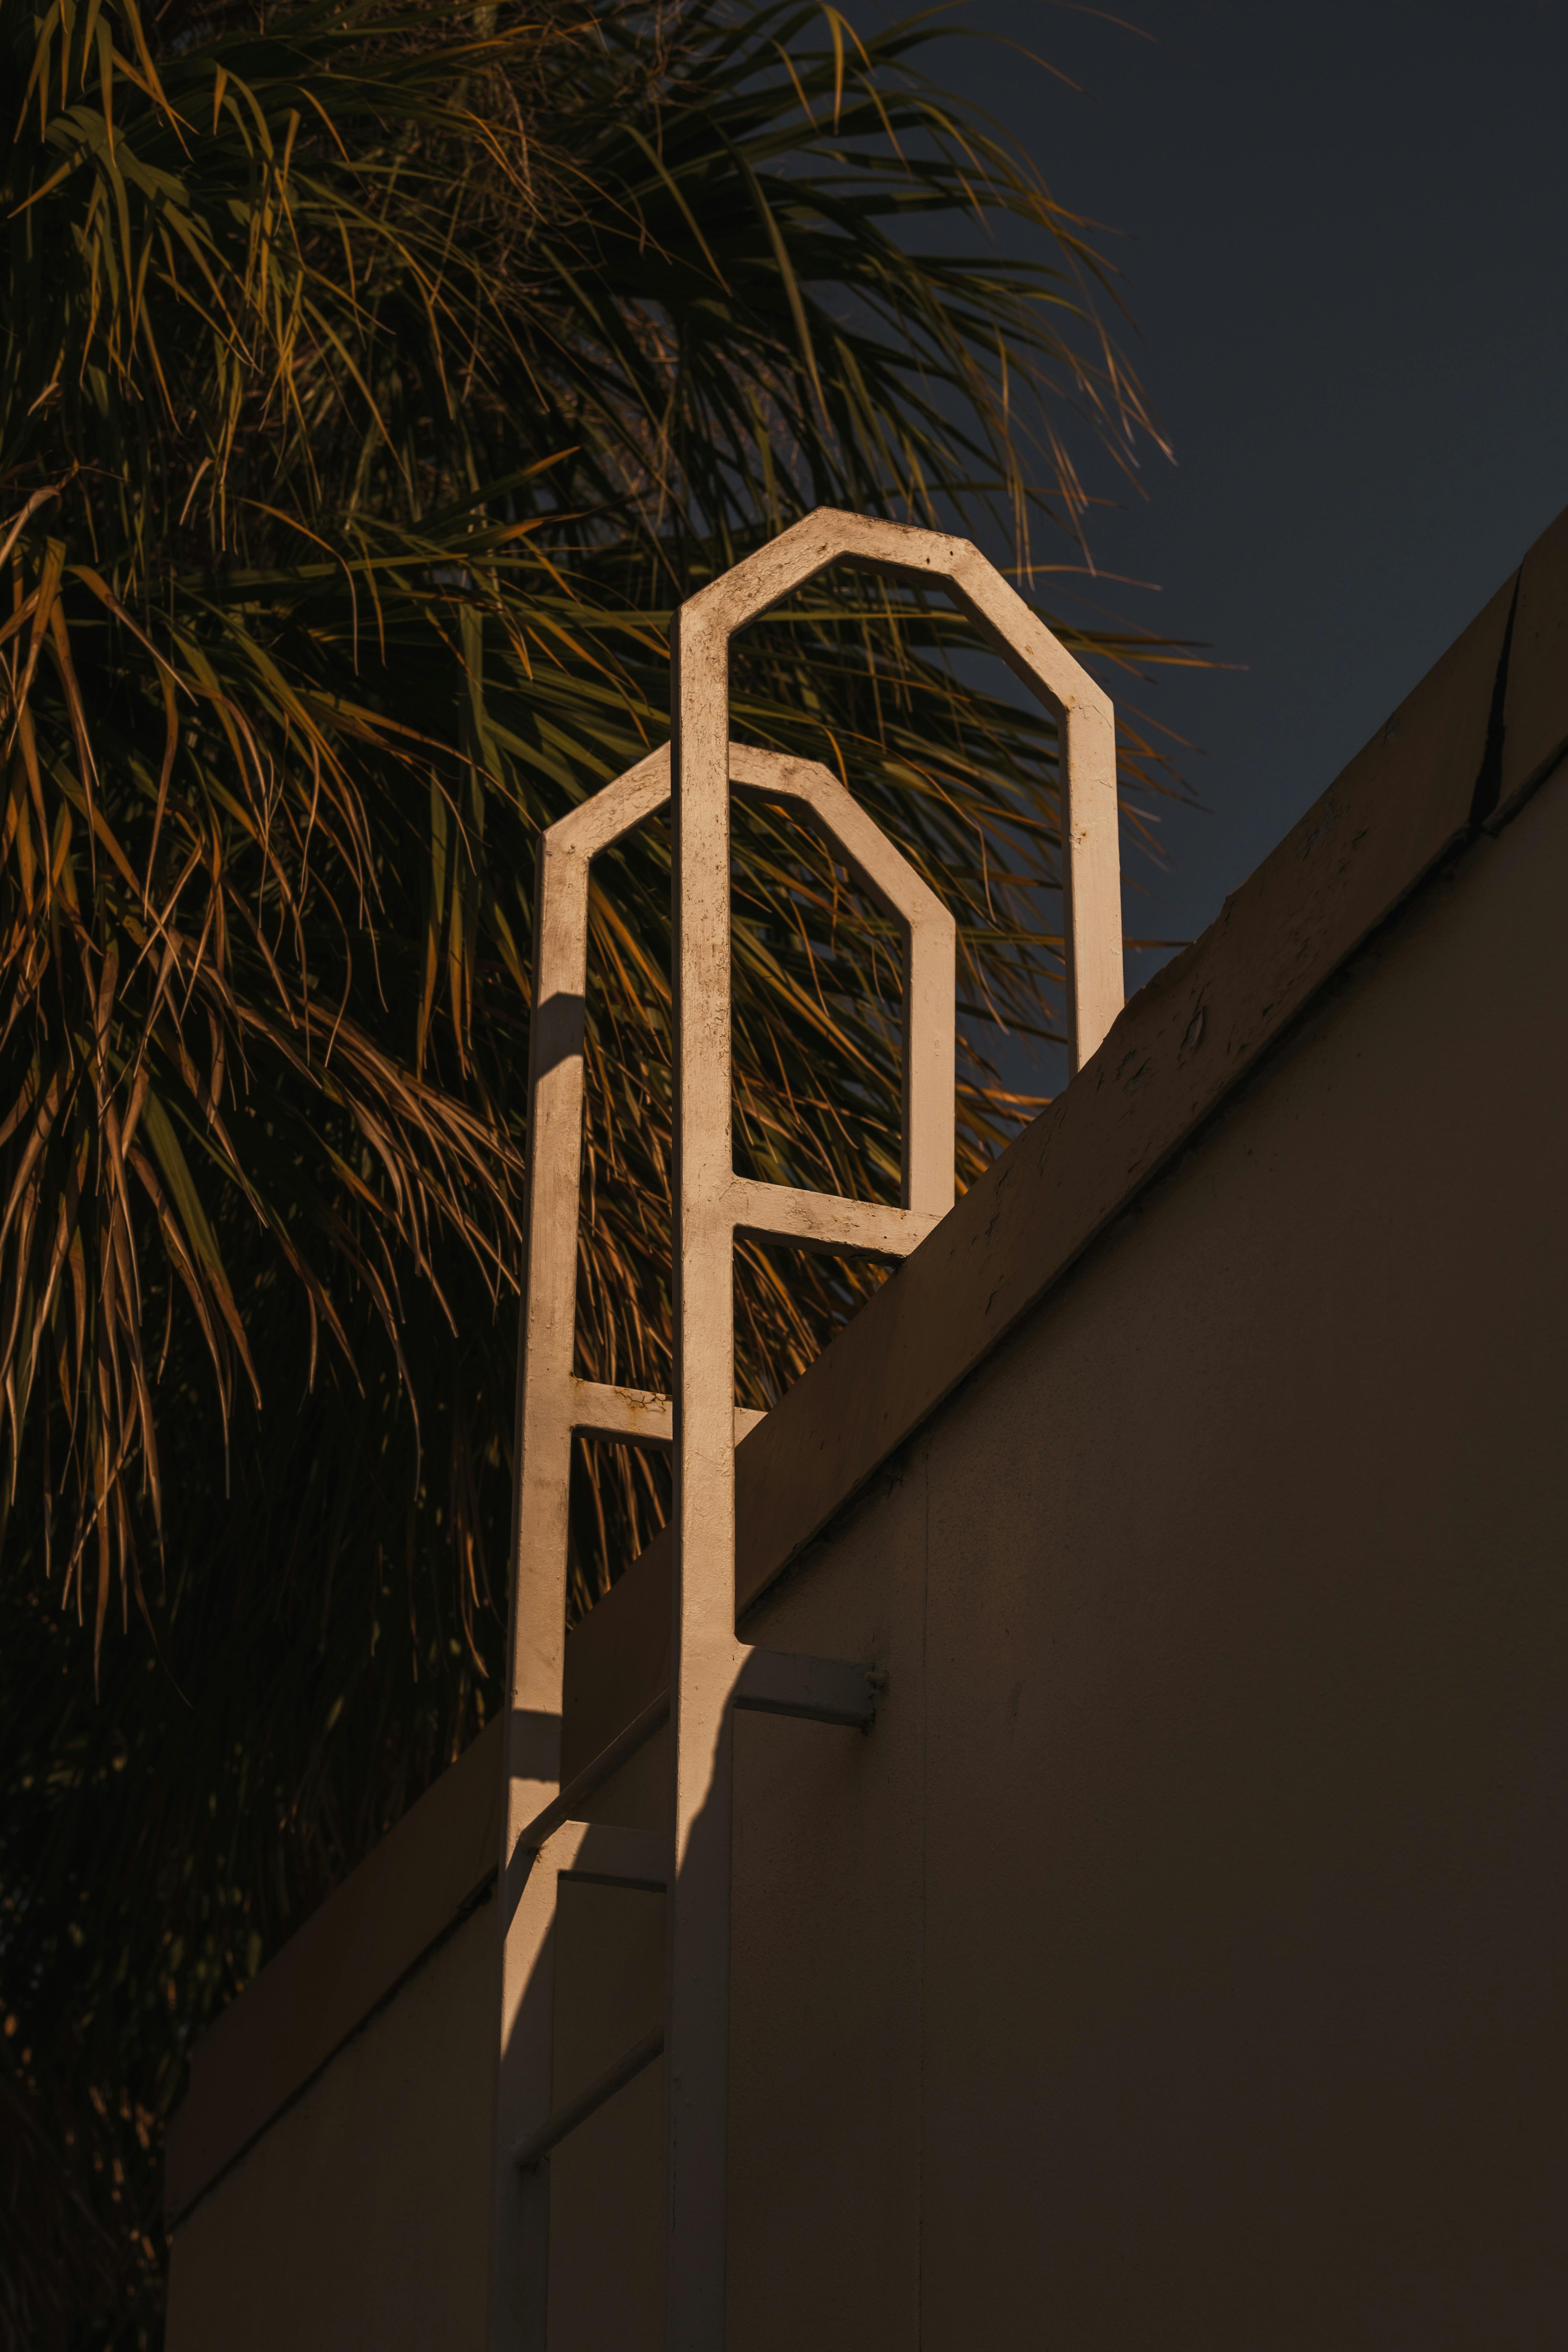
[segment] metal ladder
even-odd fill
[[[735,632],[836,562],[944,587],[1057,718],[1060,733],[1072,1066],[1089,1058],[1122,1006],[1121,944],[1113,715],[1110,700],[969,542],[823,509],[683,604],[673,634],[672,740],[550,828],[541,841],[536,902],[525,1291],[521,1318],[505,1803],[498,1907],[501,1949],[492,2240],[490,2352],[546,2352],[550,2150],[663,2052],[668,2055],[666,2326],[667,2352],[721,2352],[724,2342],[732,1717],[746,1706],[829,1723],[869,1725],[875,1696],[864,1666],[751,1649],[735,1636],[735,1447],[762,1417],[734,1406],[733,1248],[738,1235],[900,1258],[921,1242],[953,1202],[954,922],[912,867],[826,769],[729,742],[728,648]],[[731,790],[801,807],[905,932],[902,1203],[898,1209],[750,1181],[732,1171],[729,803]],[[675,1399],[580,1381],[574,1372],[589,868],[593,856],[670,801],[673,804],[675,950]],[[560,1780],[570,1468],[574,1433],[674,1450],[672,1684],[565,1789]],[[667,2021],[563,2108],[552,2105],[552,1930],[560,1876],[574,1873],[621,1885],[668,1890]],[[673,1830],[662,1834],[584,1822],[580,1810],[667,1721],[673,1727]]]

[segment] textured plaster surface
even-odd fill
[[[1568,986],[1553,939],[1568,853],[1562,635],[1568,539],[1560,526],[1206,934],[1130,1005],[1102,1051],[738,1452],[745,1639],[878,1664],[888,1685],[870,1735],[750,1716],[736,1724],[730,2318],[735,2347],[1201,2344],[1280,2351],[1552,2342],[1568,2284],[1557,2192],[1568,2167],[1568,2080],[1557,2011],[1568,1952],[1564,1896],[1568,1339],[1568,1138],[1559,1087]],[[442,2145],[448,2088],[398,2065],[374,2019],[207,2197],[176,2239],[174,2348],[234,2336],[235,2245],[286,2245],[301,2266],[378,2263],[388,2204],[289,2201],[350,2121],[388,2162]],[[669,1680],[668,1552],[656,1546],[566,1643],[563,1770],[575,1770]],[[284,1954],[228,2021],[205,2074],[205,2161],[222,2146],[225,2088],[256,2112],[254,2041],[272,2095],[321,2042],[296,2020],[381,1915],[352,1880],[285,1986]],[[595,2195],[624,2200],[628,2248],[660,2118],[654,2069],[573,2150],[578,2183],[558,2199],[552,2253],[566,2279]],[[576,2273],[605,2342],[658,2343],[647,2248],[613,2282]],[[652,1958],[618,1990],[573,1969],[588,2010],[557,2009],[558,2062],[590,2066],[595,2008],[658,1999]],[[668,1767],[651,1746],[594,1801],[595,1817],[656,1827]],[[447,1950],[382,2013],[461,2038]],[[454,1899],[426,1837],[398,1950],[438,1933]],[[319,2332],[268,2283],[300,2344],[360,2340]]]
[[[890,1679],[883,1719],[854,1764],[770,1737],[742,1760],[736,1871],[734,2339],[754,2352],[803,2340],[824,2274],[790,2250],[820,2249],[834,2320],[816,2340],[951,2347],[1003,2341],[1293,2348],[1548,2343],[1568,2288],[1560,2197],[1568,2161],[1568,2062],[1558,2024],[1568,1933],[1560,1856],[1568,1845],[1568,1461],[1560,1436],[1568,1409],[1568,1121],[1546,1073],[1568,1012],[1552,914],[1568,856],[1568,793],[1546,793],[1424,902],[1068,1286],[959,1396],[753,1623],[759,1640],[878,1643]]]

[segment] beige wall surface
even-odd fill
[[[212,2184],[442,1940],[463,1911],[482,1895],[495,1874],[500,1820],[501,1726],[498,1720],[480,1735],[278,1952],[238,2000],[218,2016],[196,2046],[189,2087],[169,2131],[165,2175],[165,2214],[175,2226]]]
[[[752,1641],[878,1659],[889,1688],[870,1736],[742,1717],[738,1738],[731,2311],[736,2347],[1202,2346],[1205,2352],[1547,2346],[1568,2309],[1568,1122],[1562,1094],[1568,980],[1556,932],[1568,857],[1568,782],[1559,780],[1432,885],[1339,982],[1270,1064],[745,1627]]]
[[[665,2068],[661,2058],[563,2142],[551,2158],[550,2352],[653,2352],[660,2342],[664,2252],[661,2179]],[[563,1878],[558,1904],[552,2089],[557,2108],[577,2095],[662,2021],[666,1900],[649,1893]]]
[[[1562,1085],[1568,981],[1555,933],[1568,875],[1568,767],[1539,785],[1563,737],[1564,523],[1502,593],[1197,945],[1131,1004],[1102,1055],[953,1213],[741,1449],[742,1633],[759,1644],[876,1664],[887,1688],[869,1734],[750,1714],[737,1718],[729,2305],[734,2352],[1200,2346],[1204,2352],[1436,2352],[1554,2345],[1568,2302],[1568,2053],[1558,2020],[1568,1964],[1568,1130]],[[482,2344],[496,1976],[493,1906],[466,1916],[498,1844],[500,1728],[447,1773],[206,2038],[171,2141],[172,2351]],[[655,2352],[659,2339],[661,2066],[653,2066],[552,2157],[551,2352]],[[644,1892],[563,1881],[554,2007],[558,2105],[644,2033],[662,2004],[662,1901]],[[578,1771],[668,1679],[668,1547],[656,1544],[568,1642],[564,1759]],[[648,1829],[668,1817],[668,1740],[661,1734],[584,1809]],[[1500,766],[1490,782],[1491,719],[1512,628]]]
[[[174,2234],[167,2352],[484,2352],[496,1974],[493,1904],[475,1910],[197,2205]]]

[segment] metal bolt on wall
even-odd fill
[[[735,1446],[759,1418],[734,1406],[733,1254],[736,1236],[761,1235],[810,1248],[907,1255],[953,1203],[954,923],[912,867],[826,769],[729,741],[728,653],[733,635],[834,562],[944,587],[1060,726],[1071,1049],[1075,1070],[1094,1052],[1123,1003],[1113,714],[1110,702],[974,547],[959,539],[824,509],[808,517],[681,605],[673,635],[672,740],[549,829],[541,844],[536,906],[526,1274],[521,1332],[507,1794],[500,1879],[501,1951],[491,2316],[492,2352],[545,2352],[550,2148],[664,2050],[668,2057],[666,2336],[668,2352],[719,2352],[724,2342],[732,1713],[748,1706],[831,1722],[869,1722],[874,1697],[863,1667],[751,1650],[735,1633]],[[898,1209],[753,1182],[733,1172],[731,1124],[730,804],[731,792],[801,806],[905,931],[902,1198]],[[669,801],[674,819],[675,1013],[674,1399],[583,1381],[574,1374],[589,865],[593,856]],[[674,1449],[672,1686],[568,1788],[559,1784],[570,1468],[574,1433]],[[563,2110],[551,2108],[552,1936],[558,1877],[571,1871],[669,1894],[667,2022]],[[667,1719],[672,1724],[673,1801],[669,1836],[584,1822],[575,1812]]]

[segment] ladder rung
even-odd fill
[[[672,1441],[673,1412],[670,1398],[662,1394],[573,1378],[573,1425],[579,1433],[626,1443],[668,1446]]]
[[[736,1179],[736,1234],[757,1240],[786,1240],[805,1250],[837,1254],[845,1251],[900,1258],[909,1255],[931,1233],[941,1217],[933,1213],[740,1179]]]
[[[623,1443],[667,1447],[672,1443],[673,1410],[670,1398],[658,1393],[573,1378],[573,1426],[579,1434]],[[733,1413],[734,1441],[737,1444],[766,1417],[764,1412],[737,1405]]]
[[[861,1728],[868,1727],[874,1718],[877,1695],[872,1670],[862,1665],[758,1648],[751,1651],[742,1668],[733,1704],[739,1708]],[[518,1846],[536,1852],[563,1822],[579,1817],[584,1804],[669,1720],[670,1695],[667,1689],[660,1694],[521,1832]]]
[[[876,1694],[871,1670],[863,1665],[758,1648],[752,1651],[742,1669],[733,1704],[739,1708],[839,1725],[868,1728],[875,1717]]]
[[[665,2030],[661,2024],[651,2032],[574,2100],[550,2117],[549,2121],[518,2146],[511,2159],[518,2169],[535,2168],[561,2142],[658,2057],[665,2046]]]
[[[664,1894],[668,1888],[671,1859],[671,1843],[666,1832],[613,1823],[572,1822],[563,1826],[559,1851],[548,1845],[541,1857],[548,1861],[553,1852],[559,1875],[626,1888]]]
[[[584,1801],[595,1794],[668,1719],[671,1700],[667,1688],[597,1755],[524,1830],[518,1839],[519,1847],[537,1851],[558,1827],[577,1817]]]

